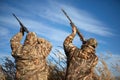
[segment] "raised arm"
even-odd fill
[[[23,36],[24,34],[24,32],[29,33],[28,29],[27,29],[17,17],[13,12],[13,15],[19,23],[21,27],[21,31],[22,30],[21,32],[23,32]]]
[[[69,36],[65,37],[67,38],[65,39],[63,44],[66,55],[66,56],[70,55],[68,53],[72,50],[76,48],[77,47],[72,44],[74,43],[72,43],[75,36],[77,32],[77,30],[75,26],[71,24],[72,28],[72,32]]]
[[[83,45],[85,43],[85,39],[84,38],[80,32],[72,21],[65,11],[62,9],[63,12],[70,22],[71,26],[74,26],[76,28],[78,36],[79,36],[81,41],[82,41]]]
[[[23,45],[20,43],[20,42],[23,36],[22,32],[17,33],[15,36],[14,35],[10,41],[11,45],[12,53],[16,53],[14,52],[21,46]]]
[[[14,13],[13,15],[17,20],[19,23],[21,27],[20,28],[20,32],[18,32],[15,36],[14,35],[10,41],[11,45],[12,52],[15,53],[15,52],[18,48],[19,47],[23,45],[20,43],[20,42],[24,34],[24,32],[28,32],[26,33],[30,32],[28,30],[22,23],[16,16]]]

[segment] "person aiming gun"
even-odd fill
[[[15,15],[14,13],[13,15],[17,20],[19,23],[21,27],[20,28],[20,32],[18,32],[15,36],[14,35],[10,41],[11,45],[12,52],[12,56],[15,58],[16,68],[16,75],[15,80],[49,80],[47,79],[48,77],[48,69],[46,61],[46,58],[50,52],[52,47],[51,43],[46,40],[42,38],[37,37],[37,35],[33,32],[29,32],[28,30]],[[26,38],[27,39],[25,39],[23,44],[21,44],[21,40],[24,35],[25,31],[27,33]]]
[[[91,38],[87,40],[84,39],[82,35],[72,21],[64,10],[62,9],[63,12],[69,20],[70,22],[70,24],[72,28],[72,32],[69,36],[65,37],[67,38],[65,39],[63,44],[65,53],[67,57],[67,67],[66,71],[65,80],[96,80],[96,78],[93,74],[93,70],[96,65],[98,62],[98,58],[95,54],[95,49],[97,46],[97,41],[93,38]],[[81,41],[82,41],[82,45],[81,48],[79,48],[72,44],[72,42],[74,38],[76,35],[77,33],[78,35],[79,36]]]

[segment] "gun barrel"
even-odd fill
[[[77,30],[77,32],[82,42],[84,43],[85,40],[84,39],[82,35],[78,29]],[[63,12],[68,19],[69,19],[70,23],[71,23],[77,28],[74,24],[70,18],[64,10],[62,9]]]
[[[19,23],[21,23],[21,22],[16,16],[13,12],[12,15],[16,18]]]
[[[17,17],[14,13],[12,13],[13,15],[17,20],[21,26],[21,27],[25,27],[22,23]]]
[[[29,31],[28,30],[22,23],[16,16],[13,12],[12,15],[16,18],[20,25],[24,30],[25,31],[28,33]]]
[[[63,12],[69,20],[71,23],[72,21],[65,11],[62,9]]]

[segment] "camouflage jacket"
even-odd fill
[[[10,40],[12,52],[12,55],[15,59],[16,65],[16,76],[17,80],[47,80],[47,73],[46,58],[50,52],[52,47],[52,45],[46,40],[42,38],[38,38],[34,32],[30,32],[28,33],[24,42],[23,44],[23,46],[20,42],[22,38],[23,37],[21,32],[18,33]],[[43,77],[44,77],[44,79],[40,79]]]
[[[92,73],[94,68],[98,61],[98,58],[95,54],[95,47],[97,46],[93,47],[91,44],[95,43],[96,44],[96,43],[95,39],[92,39],[92,38],[87,41],[85,41],[87,42],[80,47],[82,48],[78,48],[72,44],[72,42],[76,34],[77,33],[73,30],[72,34],[69,35],[65,40],[63,45],[64,47],[65,53],[67,57],[67,68],[66,73],[65,80],[96,80],[92,78],[94,77],[93,76]]]

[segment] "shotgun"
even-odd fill
[[[17,18],[15,14],[13,13],[12,15],[16,18],[23,30],[25,32],[29,33],[28,29],[23,25],[21,21]]]
[[[82,35],[78,29],[74,24],[70,18],[64,10],[62,9],[63,12],[68,19],[72,25],[73,25],[77,28],[77,32],[80,38],[80,39],[82,42],[83,44],[85,41],[85,40]]]

